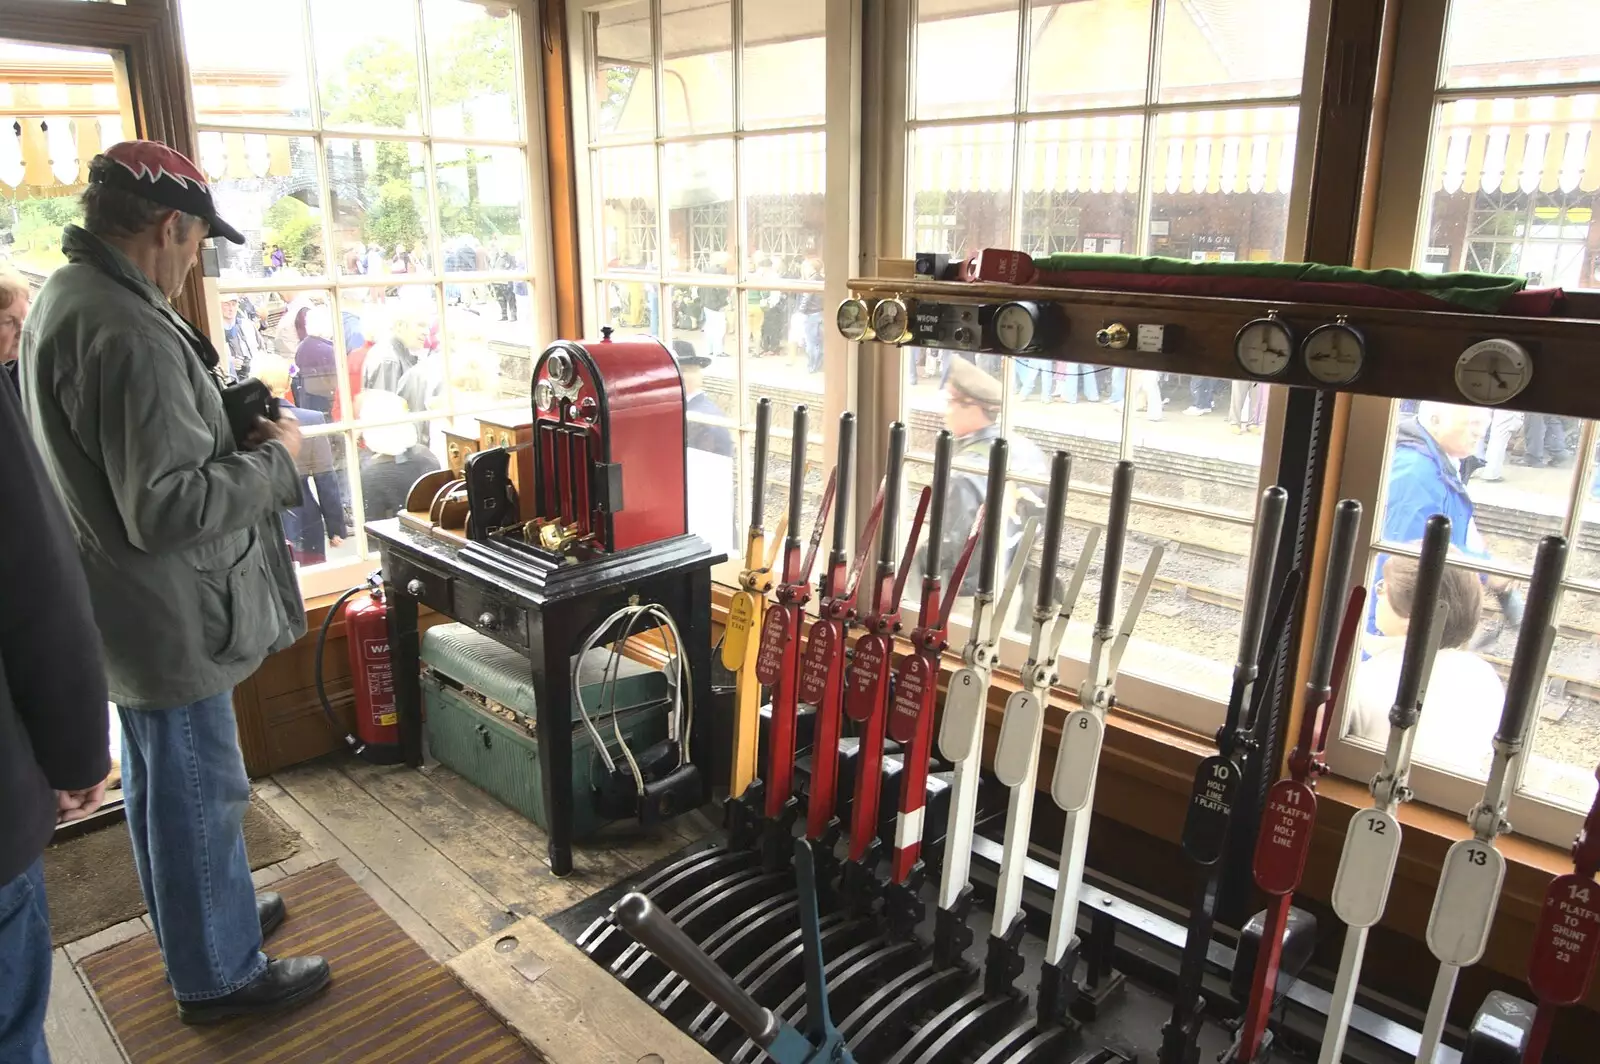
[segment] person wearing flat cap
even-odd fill
[[[688,340],[676,339],[671,343],[683,382],[686,414],[725,420],[728,415],[704,390],[703,381],[704,369],[712,364],[712,358],[697,353]],[[686,423],[686,444],[688,448],[707,452],[730,458],[734,456],[735,450],[731,433],[725,425],[691,420]]]
[[[82,201],[84,224],[65,228],[62,247],[68,262],[45,282],[23,332],[21,386],[25,414],[49,475],[71,518],[104,651],[109,694],[121,720],[126,817],[140,883],[181,1020],[195,1025],[292,1008],[320,991],[331,977],[322,957],[268,958],[262,941],[285,917],[281,896],[254,893],[241,825],[250,796],[230,694],[271,652],[288,647],[305,631],[305,615],[279,511],[301,502],[300,431],[292,417],[257,420],[237,441],[223,402],[224,372],[212,343],[172,307],[209,236],[244,244],[243,236],[219,217],[205,176],[189,158],[157,142],[116,143],[91,161]]]

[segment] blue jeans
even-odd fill
[[[43,1028],[52,973],[52,950],[41,857],[19,876],[0,886],[0,1060],[12,1064],[50,1064]]]
[[[159,710],[118,708],[123,738],[122,765],[126,815],[141,887],[174,993],[180,1001],[202,1001],[227,995],[257,978],[266,968],[252,882],[241,825],[251,792],[239,747],[230,692],[185,705]]]
[[[1050,387],[1049,383],[1052,364],[1047,360],[1020,358],[1015,360],[1015,385],[1017,399],[1029,399],[1037,390],[1041,398],[1048,399]],[[1045,382],[1040,386],[1041,376]]]
[[[1056,394],[1070,404],[1075,404],[1078,400],[1079,387],[1081,382],[1084,397],[1092,402],[1098,401],[1099,396],[1094,367],[1078,363],[1063,362],[1055,364],[1056,386]]]
[[[808,312],[804,315],[803,330],[803,345],[807,354],[807,373],[821,373],[823,361],[823,350],[821,330],[822,316],[820,312]]]

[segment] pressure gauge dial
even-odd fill
[[[1366,356],[1366,343],[1362,332],[1348,324],[1347,316],[1339,315],[1334,322],[1319,326],[1311,331],[1303,342],[1301,350],[1307,372],[1320,383],[1336,386],[1347,384],[1356,379],[1363,369]]]
[[[873,309],[871,325],[877,339],[882,342],[894,344],[903,343],[910,338],[910,311],[905,301],[898,298],[888,298],[879,301]]]
[[[546,361],[546,368],[550,379],[557,387],[567,388],[575,384],[576,370],[571,358],[566,352],[557,350],[551,353]]]
[[[1265,317],[1247,322],[1236,334],[1235,345],[1236,361],[1248,372],[1255,376],[1267,378],[1279,376],[1288,366],[1295,348],[1295,340],[1292,330],[1272,311]]]
[[[857,297],[842,301],[836,312],[836,323],[838,330],[845,339],[852,342],[858,342],[872,339],[874,335],[871,325],[871,310],[865,302]]]
[[[1035,350],[1042,344],[1044,327],[1041,308],[1038,303],[1030,301],[1015,301],[1000,305],[995,311],[993,321],[994,334],[999,346],[1007,352],[1015,354]]]
[[[550,413],[555,407],[555,391],[549,379],[540,379],[534,389],[534,401],[537,409],[542,413]]]
[[[1462,395],[1472,402],[1488,405],[1501,404],[1520,394],[1532,380],[1533,364],[1529,351],[1516,341],[1500,338],[1491,338],[1472,344],[1459,356],[1455,369],[1455,381]]]

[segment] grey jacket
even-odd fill
[[[236,448],[224,411],[214,349],[172,309],[160,292],[122,253],[77,226],[64,232],[63,249],[70,262],[50,276],[32,308],[22,338],[22,388],[25,412],[54,486],[66,505],[81,555],[106,656],[110,698],[123,707],[150,709],[174,707],[227,691],[254,672],[268,653],[285,648],[306,631],[304,611],[278,511],[300,502],[300,481],[289,451],[277,441],[247,453]]]

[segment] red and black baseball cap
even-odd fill
[[[246,244],[244,236],[218,216],[210,188],[199,168],[186,156],[158,142],[136,140],[120,142],[105,150],[103,158],[116,165],[92,166],[89,181],[124,190],[156,203],[202,219],[208,224],[210,237],[222,237],[238,245]]]

